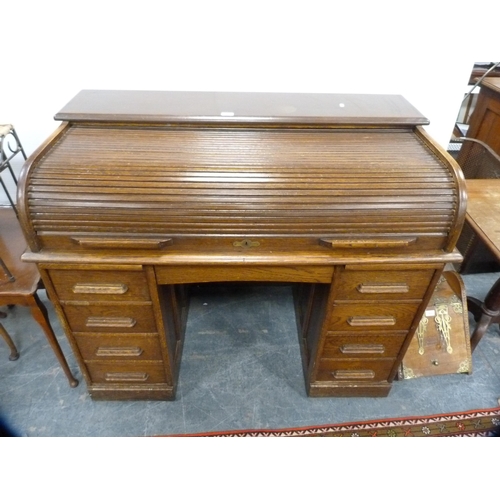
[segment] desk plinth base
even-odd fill
[[[309,385],[308,392],[308,396],[313,397],[387,397],[393,384],[386,382],[374,383],[367,385],[348,383],[340,383],[332,384],[321,382],[317,382]]]
[[[93,400],[110,400],[121,401],[142,400],[171,401],[175,400],[175,387],[161,385],[156,388],[126,387],[111,387],[108,385],[95,385],[88,388],[88,392]]]

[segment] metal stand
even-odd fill
[[[15,202],[11,196],[8,189],[1,176],[2,172],[6,169],[10,172],[15,185],[17,186],[17,179],[11,165],[11,161],[19,154],[21,154],[25,161],[27,158],[18,136],[13,126],[9,124],[5,125],[0,125],[0,182],[13,209],[17,217],[17,211]]]
[[[11,351],[9,359],[13,361],[19,359],[19,353],[12,339],[1,323],[0,324],[0,337],[2,337]],[[15,281],[15,278],[10,271],[4,261],[0,257],[0,266],[6,277],[6,279],[0,280],[0,286],[4,283],[11,282]],[[6,316],[5,312],[0,312],[0,318],[5,318]]]

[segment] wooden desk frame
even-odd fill
[[[199,93],[161,93],[84,91],[55,116],[65,122],[27,162],[21,176],[18,194],[21,218],[30,249],[23,259],[37,263],[93,397],[105,399],[174,399],[180,364],[190,283],[222,281],[293,283],[296,314],[307,392],[311,396],[386,396],[418,322],[446,263],[461,261],[455,246],[465,213],[465,185],[458,165],[420,128],[428,121],[399,96]]]

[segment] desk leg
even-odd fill
[[[73,376],[51,326],[49,321],[47,309],[40,300],[36,293],[35,293],[29,302],[29,306],[33,317],[39,324],[42,328],[46,336],[48,341],[54,352],[68,380],[71,387],[75,387],[78,386],[78,381]]]
[[[473,315],[477,323],[476,327],[471,337],[471,351],[473,352],[475,348],[491,324],[500,323],[500,279],[498,279],[492,287],[485,298],[484,302],[481,302],[477,299],[473,297],[468,297],[467,300],[468,309]]]

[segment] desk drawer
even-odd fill
[[[152,333],[157,331],[153,310],[151,304],[122,304],[124,305],[96,303],[87,305],[64,304],[63,308],[67,319],[73,332],[94,332],[98,333],[115,332],[122,334],[135,333]]]
[[[420,270],[376,270],[372,271],[362,270],[345,270],[340,274],[336,283],[336,300],[369,300],[373,301],[378,300],[399,300],[422,299],[426,291],[435,271],[434,269],[424,269]]]
[[[88,362],[86,365],[93,383],[102,383],[132,385],[153,384],[166,382],[163,364],[162,362],[149,361],[128,361],[116,362],[110,361],[108,362]]]
[[[317,381],[327,381],[348,382],[352,381],[359,382],[378,382],[387,380],[396,360],[392,358],[376,360],[368,359],[356,359],[344,360],[324,358],[320,360],[317,376]]]
[[[329,330],[342,331],[363,331],[367,332],[384,330],[389,331],[397,330],[402,331],[407,331],[411,326],[420,303],[406,303],[354,304],[338,304],[333,306],[328,325]]]
[[[396,357],[398,354],[406,337],[406,334],[382,334],[384,335],[372,334],[369,335],[363,334],[339,335],[328,332],[322,352],[322,358],[371,358]]]
[[[157,334],[150,335],[146,334],[129,334],[125,335],[107,334],[80,333],[75,335],[75,338],[82,356],[86,361],[133,360],[161,360],[162,356],[158,336]]]
[[[88,300],[97,301],[142,301],[150,299],[149,291],[147,281],[145,274],[141,271],[88,270],[89,271],[75,270],[49,270],[49,274],[60,300],[84,301]]]

